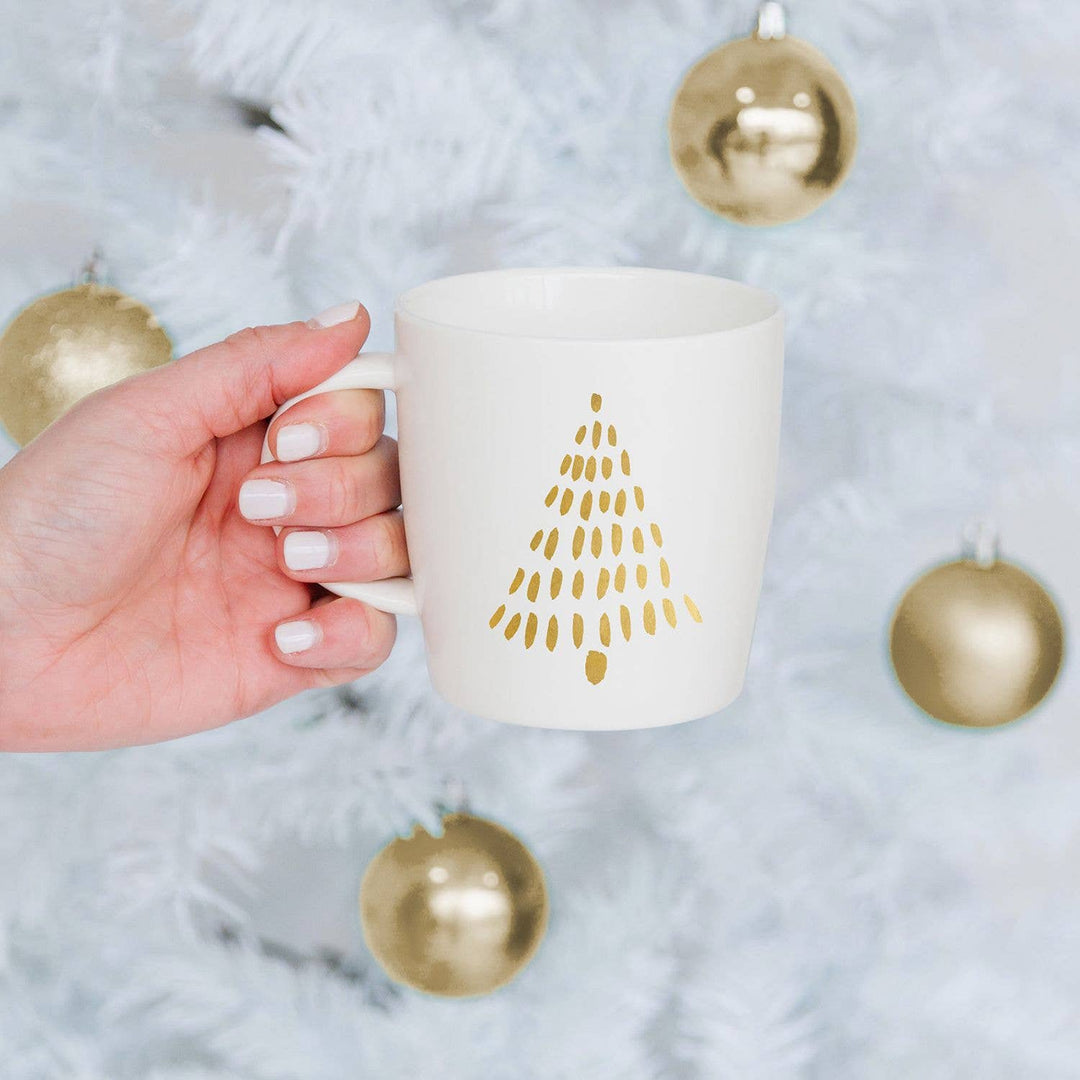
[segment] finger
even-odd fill
[[[268,462],[255,468],[240,487],[238,502],[240,513],[251,522],[264,525],[287,524],[298,526],[343,526],[396,507],[401,502],[396,441],[384,435],[369,453],[353,457],[336,457],[289,463]]]
[[[343,390],[314,396],[299,402],[271,424],[269,432],[269,446],[278,461],[289,462],[318,457],[357,455],[370,450],[382,435],[385,418],[384,392],[377,390]]]
[[[273,650],[281,661],[292,666],[311,669],[323,673],[312,685],[346,682],[379,666],[389,656],[396,634],[396,618],[351,598],[335,598],[314,605],[301,615],[277,624],[272,635]]]
[[[296,580],[305,582],[374,581],[408,574],[410,568],[402,517],[400,511],[391,511],[366,518],[349,526],[333,529],[311,530],[293,528],[283,530],[278,539],[278,561],[283,572]]]
[[[153,430],[167,430],[174,444],[169,448],[185,454],[193,453],[210,438],[231,435],[272,414],[284,401],[318,384],[354,358],[369,333],[370,319],[366,309],[356,300],[327,310],[307,323],[297,322],[282,325],[249,327],[174,362],[136,376],[126,381],[125,389]]]

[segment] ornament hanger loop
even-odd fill
[[[755,36],[762,40],[773,40],[782,39],[786,33],[786,14],[782,3],[777,0],[765,0],[759,7]]]
[[[447,812],[467,814],[471,812],[471,806],[466,785],[463,779],[455,774],[444,778],[444,787],[445,797],[442,805]]]
[[[997,530],[991,522],[980,519],[967,524],[962,531],[962,553],[964,558],[974,561],[982,568],[988,568],[994,565],[998,559],[1000,547],[1000,538]]]
[[[104,259],[100,247],[95,247],[87,260],[84,264],[77,279],[77,284],[98,284],[104,276]]]

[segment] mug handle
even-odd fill
[[[295,404],[314,395],[345,389],[365,389],[396,390],[394,353],[368,352],[361,354],[323,382],[283,403],[270,420],[275,420]],[[418,604],[413,580],[407,576],[364,583],[319,583],[326,589],[339,595],[360,600],[384,612],[399,615],[418,615]],[[275,460],[268,443],[268,427],[262,448],[261,463]],[[275,533],[280,533],[281,527],[274,526]]]

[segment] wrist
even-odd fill
[[[12,687],[19,661],[15,637],[15,624],[17,617],[14,598],[21,572],[13,543],[7,530],[0,522],[0,742],[2,738],[4,723],[10,712]]]

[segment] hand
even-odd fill
[[[400,512],[396,443],[383,435],[384,403],[381,391],[346,391],[312,397],[293,407],[270,431],[271,447],[290,463],[258,464],[266,419],[285,400],[317,384],[354,357],[368,334],[369,318],[363,306],[350,302],[305,323],[247,329],[205,349],[85,398],[0,469],[0,750],[91,749],[157,741],[220,725],[255,712],[302,690],[350,681],[382,663],[393,644],[396,620],[355,600],[325,596],[312,604],[312,581],[381,579],[409,572]]]

